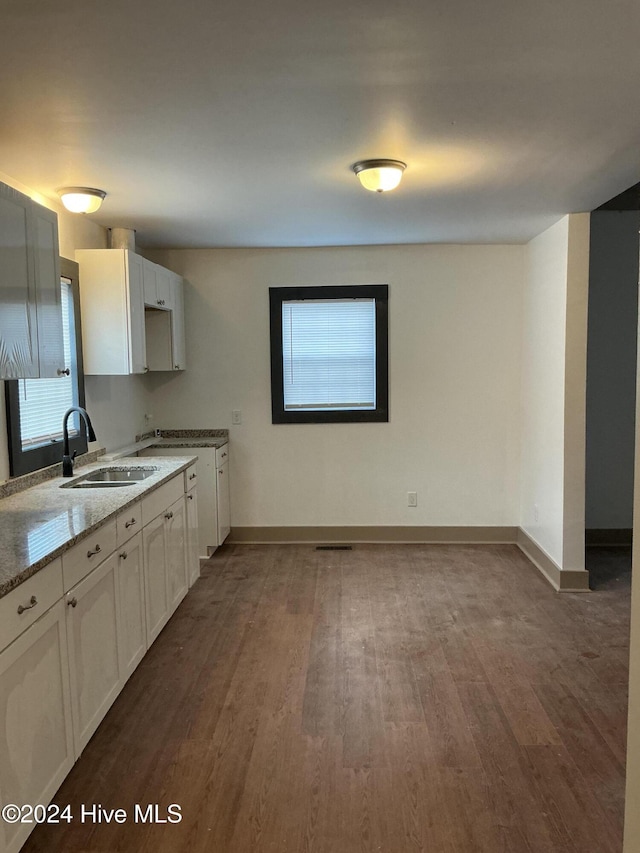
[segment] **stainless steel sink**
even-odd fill
[[[157,467],[141,467],[131,468],[119,467],[99,470],[87,475],[83,478],[85,481],[96,482],[109,482],[136,481],[143,480],[156,473],[158,469]]]
[[[111,488],[132,485],[153,475],[158,471],[158,467],[119,467],[117,468],[108,468],[97,470],[60,486],[64,488],[80,488],[84,489],[95,488]]]

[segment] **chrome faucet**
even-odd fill
[[[70,455],[68,427],[67,424],[69,416],[74,412],[78,412],[81,416],[85,423],[87,436],[88,441],[96,441],[96,437],[91,422],[90,418],[86,410],[80,407],[71,407],[64,413],[62,426],[63,434],[63,447],[62,470],[62,476],[67,477],[73,476],[73,471],[74,461],[77,451]]]

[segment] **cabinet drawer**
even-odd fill
[[[138,502],[116,516],[116,532],[117,544],[120,545],[142,530],[142,517],[141,502]]]
[[[184,494],[184,481],[182,476],[176,476],[167,483],[164,484],[142,500],[142,518],[143,526],[147,524],[170,506]]]
[[[65,590],[68,590],[81,580],[116,549],[116,519],[114,518],[105,524],[96,531],[72,547],[69,551],[62,555],[63,575]]]
[[[184,473],[184,489],[185,493],[191,490],[197,483],[197,469],[195,464],[190,466]]]
[[[63,584],[62,561],[60,556],[0,600],[0,651],[6,647],[50,608],[63,594]]]
[[[229,450],[228,445],[225,445],[216,449],[216,468],[220,468],[224,463],[228,461]]]

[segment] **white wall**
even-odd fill
[[[635,417],[636,349],[638,309],[638,235],[640,215],[637,211],[596,211],[591,218],[591,239],[589,297],[587,399],[586,527],[600,529],[627,529],[632,527],[633,505]]]
[[[154,259],[186,277],[187,371],[182,375],[152,378],[155,422],[165,427],[230,427],[231,409],[242,409],[243,425],[232,427],[232,522],[234,526],[303,525],[514,525],[518,517],[520,335],[524,248],[517,246],[421,246],[243,250],[183,250],[153,253]],[[390,422],[386,424],[271,425],[268,288],[272,286],[389,283]],[[418,491],[418,508],[407,508],[407,490]]]
[[[520,494],[520,525],[537,545],[562,569],[584,569],[584,411],[586,356],[586,308],[588,288],[588,254],[589,214],[578,214],[565,217],[526,246],[526,278],[523,307],[521,443],[522,455]]]
[[[131,442],[136,433],[141,432],[145,426],[144,413],[149,410],[148,394],[144,377],[86,377],[86,406],[92,418],[98,440],[96,446],[105,446],[112,449]],[[76,248],[107,248],[107,231],[92,221],[90,217],[68,213],[62,206],[54,203],[7,175],[0,173],[0,180],[57,212],[61,255],[74,261]],[[9,478],[9,464],[4,400],[4,383],[0,382],[0,481]]]

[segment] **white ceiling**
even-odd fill
[[[63,185],[97,186],[109,194],[95,220],[106,226],[136,227],[141,246],[282,246],[433,242],[519,242],[529,239],[567,212],[590,210],[640,179],[640,4],[635,0],[537,0],[528,3],[503,0],[350,0],[275,0],[249,3],[244,0],[4,0],[0,28],[0,170],[49,197]],[[409,163],[402,184],[396,192],[378,196],[361,189],[349,167],[355,160],[389,156]]]

